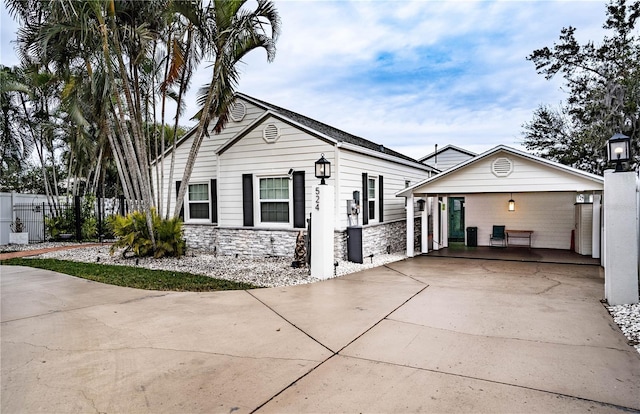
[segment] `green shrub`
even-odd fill
[[[151,209],[154,236],[156,243],[156,247],[155,251],[148,231],[145,213],[136,210],[125,217],[121,216],[114,216],[109,219],[109,224],[117,240],[111,247],[111,255],[119,248],[124,248],[123,257],[130,251],[134,256],[141,257],[146,257],[151,256],[158,258],[168,256],[179,257],[185,254],[186,243],[182,235],[182,221],[178,218],[172,218],[167,220],[160,218],[155,209]]]
[[[75,210],[72,205],[62,205],[58,214],[45,218],[45,222],[46,230],[52,240],[58,239],[63,234],[67,234],[76,235],[76,223]],[[94,239],[97,238],[97,221],[94,210],[96,197],[92,195],[83,196],[80,212],[81,232],[80,236],[82,240]]]
[[[63,208],[59,214],[45,218],[45,224],[48,235],[49,234],[50,238],[56,240],[63,234],[71,234],[75,235],[75,216],[72,208]]]

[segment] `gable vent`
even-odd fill
[[[230,112],[230,116],[233,121],[238,122],[242,121],[246,114],[246,107],[244,103],[240,102],[235,102],[232,106]]]
[[[278,127],[274,124],[267,124],[263,130],[263,136],[264,140],[268,143],[273,143],[277,141],[279,137],[279,131]]]
[[[505,157],[500,157],[493,161],[491,166],[492,172],[495,176],[500,177],[505,177],[511,174],[513,170],[513,162],[509,159]]]

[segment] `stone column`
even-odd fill
[[[604,176],[604,223],[605,233],[604,242],[605,284],[605,297],[610,305],[638,303],[639,299],[638,284],[638,230],[637,179],[636,172],[615,172],[611,170],[606,170]]]
[[[334,230],[335,226],[334,193],[334,187],[327,185],[316,185],[313,191],[313,205],[311,225],[311,276],[315,278],[324,279],[328,279],[334,275]]]

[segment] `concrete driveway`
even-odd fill
[[[158,413],[229,412],[616,412],[640,409],[640,356],[626,341],[600,302],[604,284],[597,266],[508,262],[430,257],[420,257],[315,284],[292,287],[213,293],[168,293],[114,287],[46,271],[17,267],[1,267],[1,413],[44,412]]]

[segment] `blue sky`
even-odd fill
[[[561,79],[545,80],[525,58],[535,49],[552,45],[557,41],[562,27],[575,26],[580,43],[603,39],[606,1],[598,1],[288,1],[274,0],[282,20],[282,33],[278,42],[275,62],[269,64],[263,51],[253,51],[242,64],[239,91],[297,112],[417,158],[433,152],[434,145],[452,144],[480,153],[502,143],[520,148],[522,124],[532,119],[533,111],[541,104],[558,105],[564,98]],[[1,24],[0,63],[8,65],[18,64],[12,44],[17,26],[7,14],[3,3],[0,9]],[[194,80],[188,100],[188,114],[196,113],[195,91],[206,82],[210,69],[203,64]]]

